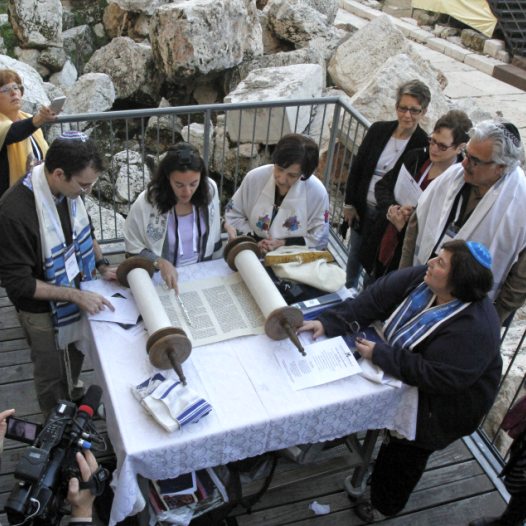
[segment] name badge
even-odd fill
[[[80,272],[76,258],[75,252],[74,245],[71,245],[66,251],[64,257],[66,274],[69,282],[71,283],[74,279]]]
[[[437,255],[444,243],[454,240],[457,234],[460,230],[460,229],[453,221],[447,228],[440,242],[437,247],[436,251]]]

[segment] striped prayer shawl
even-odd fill
[[[424,282],[415,289],[393,313],[384,325],[384,335],[391,346],[403,347],[411,350],[427,337],[443,323],[450,318],[470,305],[457,299],[445,304],[432,307],[436,296]]]
[[[59,234],[56,230],[55,225],[61,226],[60,220],[52,194],[44,172],[44,165],[38,165],[25,177],[24,184],[33,191],[35,198],[35,204],[39,222],[45,280],[49,284],[57,286],[75,287],[74,280],[69,282],[65,268],[65,255],[67,248],[63,241],[63,231]],[[88,281],[95,278],[95,259],[89,219],[83,203],[80,197],[75,200],[67,199],[74,233],[73,242],[76,258],[81,275],[81,279]],[[60,302],[50,301],[58,348],[64,348],[68,344],[79,340],[81,335],[80,310],[76,304],[68,302]]]

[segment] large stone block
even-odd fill
[[[36,49],[23,49],[19,47],[14,48],[14,52],[18,60],[27,64],[34,68],[43,78],[48,76],[50,73],[49,69],[39,63],[40,51]]]
[[[461,34],[461,40],[463,45],[477,52],[482,53],[484,49],[485,42],[490,38],[475,30],[471,29],[464,29]]]
[[[438,118],[449,110],[449,104],[437,80],[430,71],[423,68],[406,55],[402,54],[388,59],[385,63],[369,82],[358,92],[352,97],[349,103],[371,122],[390,120],[396,119],[395,103],[396,99],[396,91],[399,85],[410,80],[417,79],[423,82],[429,87],[431,94],[431,101],[427,113],[420,121],[421,127],[430,132]]]
[[[396,28],[388,15],[382,15],[358,31],[339,47],[329,63],[328,71],[332,79],[337,86],[351,96],[360,90],[363,85],[367,84],[376,71],[384,64],[387,59],[398,54],[409,52],[410,46],[401,31]]]
[[[91,31],[88,25],[81,25],[63,32],[63,46],[66,53],[75,64],[84,64],[92,54],[95,48]]]
[[[76,81],[78,77],[78,72],[72,61],[68,59],[64,65],[61,71],[55,73],[49,78],[49,82],[62,89],[66,89],[71,87]]]
[[[45,89],[43,80],[37,71],[29,65],[5,55],[0,55],[0,69],[10,69],[16,71],[20,76],[24,85],[25,89],[24,93],[22,111],[32,114],[38,113],[40,108],[43,104],[48,105],[50,102]]]
[[[145,43],[137,43],[127,37],[116,37],[109,44],[96,51],[86,65],[84,71],[88,73],[93,72],[106,73],[112,80],[117,98],[142,104],[146,106],[156,106],[160,100],[160,90],[165,77],[155,66],[151,46]]]
[[[217,120],[217,124],[214,130],[214,137],[212,154],[210,156],[210,170],[229,180],[236,181],[238,185],[249,171],[265,163],[259,153],[259,144],[244,143],[230,147],[228,137],[225,136],[225,119],[224,115],[220,115]],[[222,204],[226,205],[227,200]],[[270,162],[269,158],[266,162]]]
[[[62,70],[67,59],[67,56],[63,48],[53,47],[41,52],[37,62],[49,69],[50,71],[55,72]]]
[[[317,48],[305,48],[288,52],[282,52],[271,55],[266,55],[259,57],[247,62],[243,62],[239,67],[239,73],[240,81],[244,80],[252,70],[274,67],[280,67],[301,64],[316,64],[322,67],[324,79],[325,78],[326,63],[322,54]],[[325,80],[323,86],[325,88]]]
[[[62,4],[60,0],[9,0],[9,4],[10,20],[15,34],[21,43],[21,47],[42,49],[52,46],[60,46],[62,43],[61,35],[62,31]]]
[[[337,15],[340,4],[340,0],[302,0],[304,3],[313,8],[327,17],[327,24],[331,25],[334,24],[335,19]]]
[[[103,73],[88,73],[81,76],[70,89],[66,91],[67,99],[65,107],[68,114],[99,113],[109,110],[112,107],[115,100],[115,90],[112,82],[109,76]],[[83,129],[87,126],[84,122],[79,125]]]
[[[148,121],[145,136],[145,145],[148,151],[158,154],[162,154],[172,145],[183,140],[181,133],[183,128],[183,124],[180,118],[174,115],[152,116]],[[167,108],[172,107],[168,99],[162,98],[158,108]]]
[[[320,65],[306,64],[281,67],[260,69],[252,71],[244,81],[240,83],[236,89],[225,97],[225,103],[234,103],[302,99],[307,99],[321,96],[324,83],[323,71]],[[252,142],[253,133],[255,142],[267,142],[267,127],[269,127],[268,138],[269,144],[277,143],[281,136],[295,131],[301,133],[308,125],[310,118],[310,107],[305,105],[300,107],[273,108],[271,112],[267,109],[256,110],[252,109],[243,110],[241,116],[239,111],[229,111],[227,125],[230,138],[235,142]]]
[[[265,9],[269,26],[277,37],[292,43],[297,48],[314,47],[320,50],[326,59],[330,58],[333,54],[340,39],[339,31],[328,22],[327,16],[300,0],[270,0]]]
[[[148,15],[152,15],[156,9],[162,6],[172,2],[172,0],[109,0],[108,3],[110,5],[117,5],[123,11],[127,11],[137,13],[143,13]]]
[[[102,175],[100,187],[102,196],[104,201],[111,204],[115,201],[115,205],[118,212],[125,215],[129,212],[130,206],[144,189],[150,180],[150,173],[148,168],[143,162],[140,154],[132,150],[126,150],[116,153],[113,157],[112,162],[109,170]]]
[[[164,6],[155,11],[150,21],[150,38],[156,65],[171,78],[185,78],[217,72],[236,66],[244,60],[263,54],[262,33],[254,0],[180,0]]]

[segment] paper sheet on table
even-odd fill
[[[305,347],[307,356],[300,355],[295,347],[273,351],[292,389],[296,391],[303,389],[320,385],[344,378],[361,372],[360,367],[342,337],[336,337],[311,344]]]
[[[102,311],[96,314],[89,314],[88,318],[93,321],[102,321],[126,324],[135,325],[140,315],[137,305],[133,299],[123,298],[116,296],[105,296],[108,301],[113,305],[115,311],[112,311],[108,306]]]
[[[135,342],[145,335],[149,335],[148,334],[144,321],[141,320],[140,322],[133,326],[127,329],[117,324],[113,323],[106,323],[110,328],[119,334],[131,343]]]
[[[87,290],[108,297],[113,297],[117,295],[116,297],[132,298],[133,296],[131,289],[122,286],[116,281],[109,281],[98,279],[99,280],[84,281],[80,283],[81,290]]]
[[[415,207],[422,192],[416,181],[413,178],[404,165],[401,166],[394,191],[394,194],[396,202],[404,206],[406,205]]]
[[[189,282],[179,283],[179,296],[188,312],[191,325],[187,321],[173,290],[165,290],[163,286],[156,286],[158,294],[172,325],[182,328],[191,340],[194,347],[215,343],[233,338],[264,333],[264,325],[266,320],[260,309],[239,273],[209,278]]]

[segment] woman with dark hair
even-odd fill
[[[347,300],[335,308],[326,310],[318,320],[306,322],[298,331],[314,330],[314,338],[326,334],[331,337],[345,334],[350,323],[356,321],[363,328],[378,320],[383,321],[384,342],[378,343],[357,338],[356,347],[363,357],[388,374],[418,389],[418,407],[415,439],[411,441],[388,432],[378,455],[372,476],[371,501],[361,501],[354,510],[368,524],[379,519],[378,512],[388,516],[395,515],[403,509],[425,469],[428,458],[432,453],[473,432],[494,402],[501,376],[502,362],[499,350],[500,326],[498,317],[492,302],[487,296],[493,284],[490,252],[479,243],[456,239],[444,244],[437,257],[424,265],[393,272],[383,277],[353,300]]]
[[[350,253],[348,257],[346,287],[357,287],[362,268],[359,257],[362,240],[369,237],[379,216],[374,189],[377,182],[390,170],[398,171],[408,152],[415,148],[421,148],[428,144],[427,134],[419,125],[420,119],[424,117],[431,99],[429,88],[419,80],[413,80],[400,85],[397,90],[395,107],[397,119],[393,121],[383,121],[373,123],[366,134],[352,163],[350,172],[347,180],[343,210],[345,220],[351,228]]]
[[[142,192],[132,206],[124,227],[124,237],[127,252],[133,255],[139,255],[152,261],[167,285],[177,291],[177,272],[175,267],[218,258],[222,255],[218,190],[214,181],[209,178],[205,163],[198,151],[193,145],[181,142],[170,148],[161,162],[146,191]]]
[[[264,254],[285,245],[306,245],[313,248],[323,249],[327,247],[329,230],[328,219],[329,200],[327,192],[319,178],[310,176],[318,166],[319,154],[318,146],[312,139],[298,134],[290,134],[281,138],[277,144],[273,156],[273,164],[258,167],[248,173],[226,209],[226,222],[239,233],[254,236]]]
[[[40,128],[44,123],[56,121],[57,117],[46,105],[42,106],[38,115],[32,116],[21,111],[24,88],[21,78],[15,71],[7,69],[0,69],[0,196],[21,177],[29,172],[36,161],[43,160],[48,147]]]
[[[473,124],[465,112],[453,110],[438,118],[432,133],[429,137],[429,146],[412,150],[407,154],[401,168],[389,171],[375,186],[376,203],[380,216],[371,235],[363,241],[359,255],[360,261],[368,274],[377,279],[389,271],[398,269],[407,223],[415,207],[405,202],[397,202],[395,195],[395,189],[400,173],[404,178],[407,174],[414,179],[421,191],[425,191],[429,184],[453,165],[462,161],[461,149],[469,140],[469,131]]]

